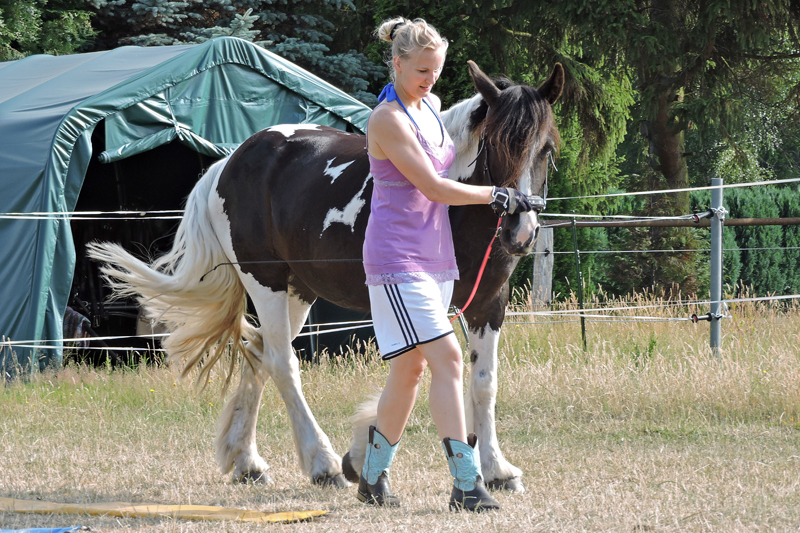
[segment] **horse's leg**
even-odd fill
[[[274,291],[259,284],[251,278],[245,281],[245,285],[256,309],[261,325],[264,352],[257,354],[265,370],[274,381],[285,404],[291,421],[295,443],[301,468],[316,483],[341,487],[350,486],[341,473],[341,459],[334,451],[327,436],[318,425],[303,395],[300,375],[299,362],[291,346],[291,339],[298,334],[304,323],[310,307],[309,303],[286,291]]]
[[[508,490],[514,492],[525,492],[521,479],[522,473],[520,469],[508,462],[504,457],[500,449],[496,433],[495,418],[495,409],[497,390],[497,383],[499,330],[494,330],[488,325],[483,328],[470,328],[469,333],[471,368],[465,402],[467,432],[473,432],[477,435],[480,449],[482,471],[488,488]]]
[[[244,482],[251,481],[264,484],[272,481],[267,472],[269,467],[257,452],[256,439],[256,426],[263,390],[268,376],[263,366],[256,363],[252,366],[244,362],[242,366],[242,375],[240,383],[235,393],[227,402],[217,423],[216,452],[216,461],[224,474],[234,469],[234,480]],[[252,345],[247,347],[255,354],[258,359],[259,355]]]

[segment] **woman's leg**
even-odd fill
[[[486,491],[483,481],[477,439],[473,434],[467,437],[463,399],[463,366],[461,350],[454,335],[449,335],[431,343],[419,346],[431,369],[432,377],[429,403],[432,416],[437,427],[454,481],[449,504],[452,510],[482,511],[501,508],[498,502]]]
[[[414,349],[391,360],[389,376],[379,401],[377,413],[377,430],[392,444],[397,443],[400,439],[415,402],[419,384],[426,366],[426,361],[419,349]]]
[[[427,362],[432,374],[429,401],[431,414],[438,431],[440,439],[448,438],[466,442],[466,429],[463,396],[463,365],[461,349],[455,336],[451,334],[426,344],[421,345],[417,348]]]

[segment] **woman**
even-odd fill
[[[391,359],[390,373],[378,405],[376,426],[370,427],[367,451],[357,496],[366,503],[397,506],[400,502],[390,489],[387,473],[415,401],[419,382],[427,365],[431,369],[430,409],[455,480],[449,508],[474,510],[497,509],[499,505],[484,487],[476,438],[466,434],[462,377],[462,354],[447,316],[454,281],[458,275],[446,205],[489,204],[497,211],[512,214],[532,209],[529,200],[517,190],[482,186],[471,186],[446,178],[456,150],[439,117],[440,100],[430,92],[442,71],[448,42],[423,20],[398,18],[384,21],[376,32],[379,38],[392,43],[391,75],[393,82],[384,89],[367,125],[367,147],[374,186],[363,254],[375,331],[382,359]]]

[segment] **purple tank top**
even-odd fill
[[[374,184],[371,202],[371,211],[366,231],[363,253],[367,285],[396,284],[430,279],[439,282],[459,279],[454,250],[447,205],[428,200],[412,183],[408,181],[390,160],[378,160],[369,155],[370,169]],[[425,101],[439,121],[444,140],[441,147],[429,141],[417,126],[417,138],[439,175],[445,179],[455,157],[455,146],[432,107]]]

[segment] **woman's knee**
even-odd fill
[[[422,378],[428,362],[415,350],[406,354],[400,356],[396,359],[392,361],[392,372],[402,377],[408,385],[413,386],[418,385]]]
[[[463,364],[461,350],[456,346],[441,345],[438,350],[432,351],[427,354],[427,360],[433,374],[453,376],[455,378],[460,379],[463,374]]]

